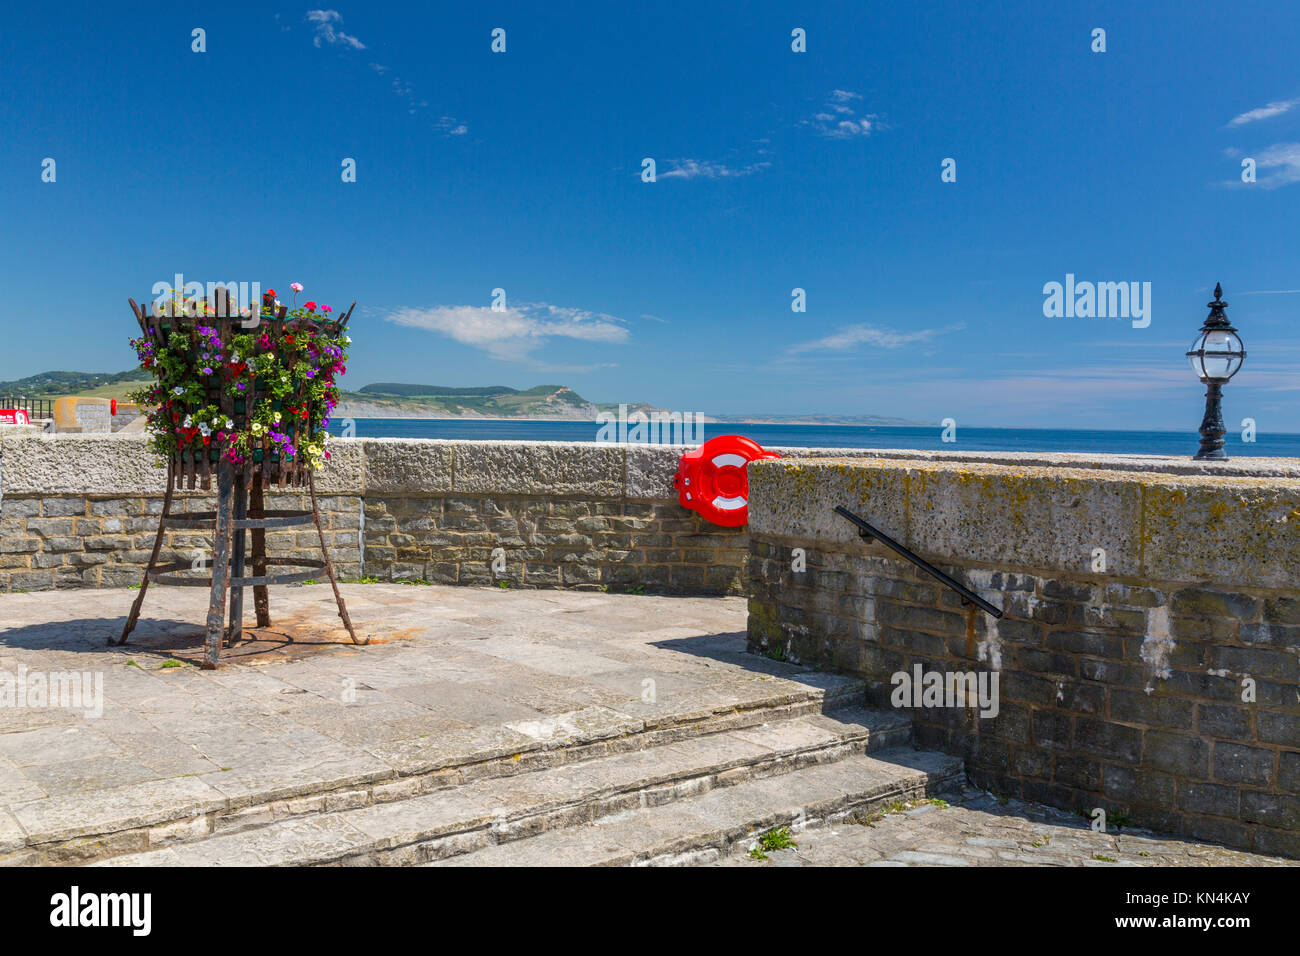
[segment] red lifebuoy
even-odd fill
[[[679,492],[679,502],[684,507],[699,512],[708,522],[727,527],[738,527],[747,524],[748,495],[747,464],[753,460],[779,458],[779,454],[766,451],[754,441],[739,435],[725,435],[708,440],[700,447],[682,456],[674,483]]]

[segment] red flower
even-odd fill
[[[317,304],[313,301],[309,301],[304,303],[304,307],[309,310],[315,310]]]
[[[265,295],[273,298],[277,295],[274,289],[268,289]]]

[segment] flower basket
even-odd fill
[[[310,302],[291,309],[275,300],[273,290],[264,297],[259,316],[244,308],[242,314],[221,294],[213,301],[174,298],[155,314],[129,300],[143,334],[132,341],[142,367],[157,380],[131,397],[151,409],[146,413],[152,449],[169,463],[177,487],[208,489],[219,468],[229,466],[246,481],[302,488],[312,471],[328,461],[329,417],[340,399],[336,379],[344,373],[351,339],[344,332],[355,304],[335,320],[327,307]]]

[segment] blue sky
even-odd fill
[[[348,387],[394,380],[452,385],[566,383],[594,401],[638,401],[707,414],[875,414],[983,426],[1196,428],[1203,394],[1183,359],[1219,280],[1250,355],[1226,393],[1225,418],[1255,417],[1260,431],[1300,432],[1300,5],[1279,3],[883,3],[338,5],[135,4],[129,14],[106,4],[9,6],[0,18],[0,116],[7,134],[0,155],[1,381],[49,369],[118,370],[131,366],[129,295],[142,301],[159,280],[253,280],[340,307],[357,300]],[[1044,317],[1045,282],[1151,282],[1151,320]],[[506,30],[506,53],[490,52],[492,29]],[[356,159],[357,182],[340,181],[343,158]],[[792,289],[806,289],[807,312],[791,312]],[[957,182],[941,182],[941,161],[956,159]],[[1243,157],[1256,160],[1257,182],[1241,182]],[[807,53],[791,51],[792,29],[806,30]],[[507,312],[490,311],[493,288],[505,289]],[[642,182],[643,158],[655,158],[658,181]],[[194,27],[206,30],[206,53],[191,52]],[[41,182],[43,158],[56,160],[56,182]],[[1106,52],[1092,52],[1094,28],[1106,30]]]

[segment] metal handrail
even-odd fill
[[[28,398],[24,396],[11,395],[0,396],[0,408],[15,408],[27,410],[33,420],[53,418],[52,410],[53,404],[52,400],[44,399]]]
[[[963,598],[963,604],[973,603],[998,620],[1003,617],[1004,612],[958,581],[932,565],[906,547],[885,534],[857,515],[840,506],[835,506],[834,511],[852,522],[859,528],[859,535],[868,541],[875,539],[911,562],[944,585],[958,593]]]

